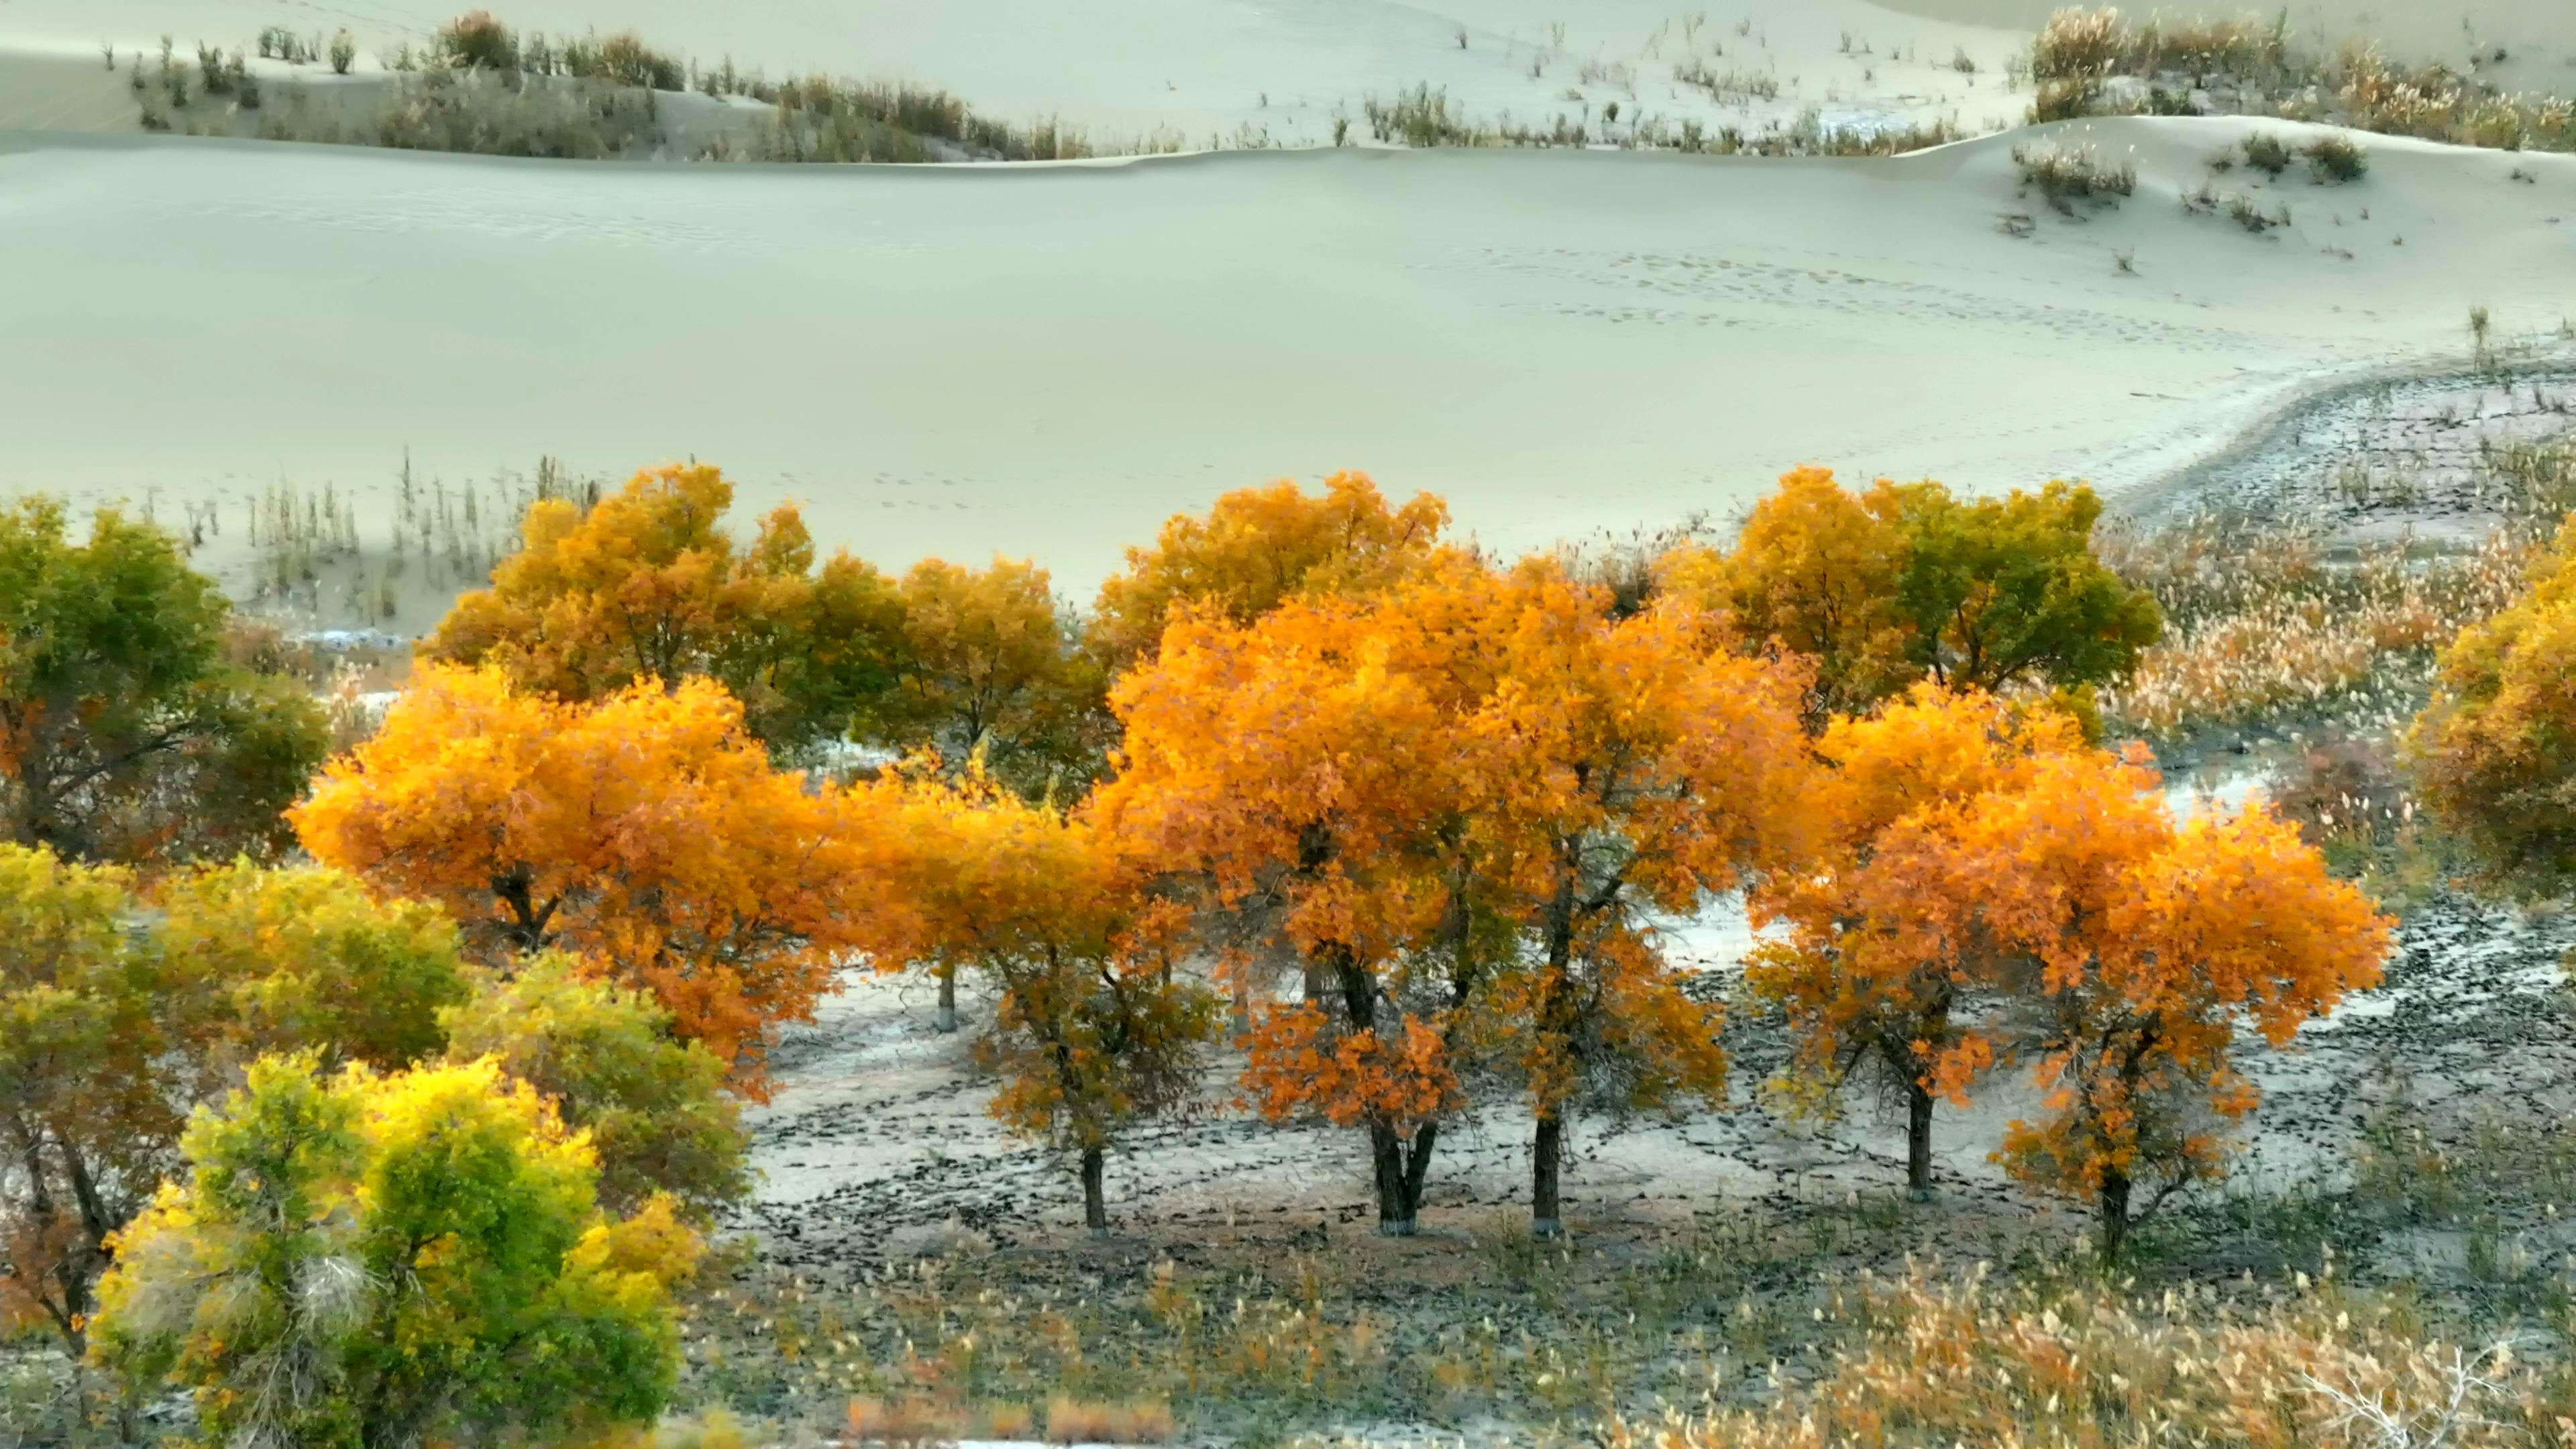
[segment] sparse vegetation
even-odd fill
[[[2134,164],[2124,162],[2114,165],[2103,162],[2090,144],[2068,146],[2055,142],[2033,142],[2016,145],[2010,153],[2026,186],[2035,187],[2059,211],[2072,214],[2072,202],[2082,200],[2110,203],[2133,194],[2137,183]]]
[[[2303,149],[2313,176],[2321,183],[2347,183],[2360,180],[2368,171],[2367,153],[2348,137],[2328,136],[2316,140]]]
[[[2277,177],[2291,164],[2292,154],[2290,146],[2275,133],[2258,132],[2245,138],[2241,146],[2247,164],[2268,176]]]

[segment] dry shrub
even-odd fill
[[[2270,176],[2277,177],[2289,166],[2292,154],[2290,146],[2277,135],[2267,132],[2259,132],[2244,139],[2242,149],[2248,164]]]
[[[676,92],[687,88],[686,68],[674,56],[648,46],[636,33],[628,29],[597,40],[568,40],[561,46],[560,65],[564,73],[581,78],[605,80],[621,86]]]
[[[445,65],[462,69],[513,70],[520,64],[517,37],[488,10],[478,9],[464,13],[442,25],[437,32],[433,54]]]
[[[2416,559],[2401,544],[2372,548],[2352,562],[2328,562],[2312,538],[2287,530],[2236,532],[2205,528],[2105,537],[2103,558],[2121,577],[2155,595],[2168,620],[2165,638],[2144,653],[2131,680],[2100,695],[2104,716],[2126,730],[2154,738],[2316,708],[2359,692],[2394,695],[2411,689],[2434,650],[2512,601],[2521,587],[2527,544],[2501,532],[2473,552]]]
[[[648,94],[588,81],[527,82],[516,85],[483,72],[430,72],[400,76],[374,117],[374,144],[395,148],[508,156],[590,160],[611,159],[656,145],[659,131]]]
[[[2032,73],[2036,80],[2095,80],[2110,73],[2121,54],[2126,34],[2116,7],[2090,10],[2067,6],[2054,11],[2034,42]]]
[[[1059,1397],[1048,1402],[1045,1437],[1049,1442],[1067,1444],[1085,1443],[1156,1444],[1169,1442],[1177,1432],[1170,1408],[1160,1404],[1104,1404]]]
[[[2036,186],[2048,199],[2062,207],[2071,199],[2109,200],[2134,194],[2136,182],[2135,165],[2124,163],[2115,166],[2102,161],[2090,144],[2070,146],[2046,142],[2017,145],[2010,151],[2025,184]]]
[[[964,1413],[921,1396],[893,1399],[853,1398],[847,1408],[848,1439],[857,1446],[882,1446],[886,1449],[921,1449],[956,1439],[969,1427]]]
[[[2559,1427],[2571,1411],[2565,1376],[2516,1358],[2504,1344],[2481,1350],[2448,1344],[2411,1327],[2407,1312],[2305,1280],[2243,1307],[2189,1287],[2144,1300],[2086,1287],[2059,1294],[1997,1286],[1982,1270],[1963,1281],[1945,1282],[1922,1270],[1839,1294],[1830,1315],[1854,1324],[1853,1338],[1819,1379],[1758,1410],[1669,1411],[1649,1422],[1612,1417],[1596,1440],[1610,1449],[1811,1449],[1848,1445],[1917,1449],[1963,1445],[2043,1445],[2122,1449],[2184,1444],[2479,1449],[2564,1442]]]
[[[2362,148],[2348,138],[2340,136],[2329,136],[2315,141],[2304,149],[2313,177],[2321,183],[2346,183],[2358,180],[2368,171],[2368,159]]]

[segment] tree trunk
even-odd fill
[[[2101,1190],[2100,1213],[2101,1253],[2105,1261],[2116,1262],[2123,1254],[2130,1223],[2131,1181],[2123,1172],[2105,1171]]]
[[[1535,1238],[1554,1238],[1563,1234],[1559,1189],[1559,1170],[1562,1148],[1563,1126],[1561,1118],[1551,1112],[1537,1117],[1532,1146],[1532,1233]]]
[[[937,967],[938,1000],[935,1022],[935,1029],[941,1033],[952,1033],[957,1030],[956,987],[955,967],[951,966]]]
[[[1909,1197],[1916,1202],[1929,1202],[1933,1195],[1931,1146],[1931,1132],[1934,1097],[1919,1079],[1907,1083],[1908,1109],[1907,1140]]]
[[[1376,1120],[1369,1124],[1374,1184],[1379,1208],[1378,1232],[1384,1236],[1414,1236],[1420,1199],[1429,1161],[1437,1138],[1436,1124],[1421,1124],[1409,1140],[1391,1124]]]
[[[1094,1234],[1105,1234],[1109,1228],[1105,1208],[1104,1177],[1104,1151],[1098,1147],[1086,1147],[1081,1151],[1080,1170],[1083,1190],[1086,1227]]]

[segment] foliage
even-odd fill
[[[382,1075],[357,1065],[328,1080],[306,1056],[263,1059],[221,1112],[202,1113],[186,1133],[187,1182],[165,1185],[151,1209],[119,1238],[117,1267],[102,1284],[94,1353],[139,1388],[170,1381],[194,1391],[199,1426],[210,1442],[348,1447],[531,1434],[541,1443],[579,1443],[612,1425],[650,1423],[670,1393],[679,1357],[668,1289],[693,1269],[698,1245],[660,1200],[629,1219],[604,1219],[594,1203],[595,1167],[586,1141],[565,1129],[533,1088],[509,1082],[492,1061]]]
[[[2100,1209],[2103,1251],[2116,1257],[2135,1214],[2221,1169],[2225,1127],[2253,1110],[2260,1093],[2230,1065],[2238,1022],[2248,1022],[2275,1048],[2350,992],[2376,984],[2392,927],[2358,890],[2330,878],[2318,853],[2258,803],[2229,818],[2198,816],[2177,826],[2150,769],[2098,751],[2041,756],[2023,788],[1988,796],[1958,824],[1956,871],[1972,884],[1978,929],[2009,966],[2006,987],[2022,1016],[2015,1035],[2043,1093],[2044,1118],[2012,1123],[1998,1156],[2015,1175],[2041,1188],[2091,1197]],[[2133,1188],[2150,1195],[2133,1208]]]
[[[77,1350],[94,1278],[107,1264],[107,1243],[174,1163],[180,1131],[191,1105],[218,1099],[257,1052],[300,1048],[391,1064],[437,1042],[436,1008],[462,994],[453,929],[427,906],[373,904],[353,881],[321,870],[261,871],[244,864],[177,877],[146,899],[124,869],[66,863],[47,851],[0,845],[0,1128],[9,1168],[0,1178],[0,1228],[11,1272],[0,1276],[0,1327],[42,1317]]]
[[[1716,1007],[1688,998],[1657,945],[1646,916],[1689,916],[1762,865],[1794,858],[1806,773],[1796,708],[1806,681],[1800,671],[1710,648],[1708,620],[1682,600],[1615,620],[1605,590],[1573,582],[1554,561],[1531,560],[1507,575],[1461,574],[1447,593],[1416,596],[1407,606],[1442,621],[1439,666],[1469,684],[1453,722],[1462,754],[1453,788],[1462,842],[1454,881],[1475,914],[1490,914],[1511,933],[1513,948],[1493,972],[1474,1025],[1488,1063],[1526,1084],[1535,1121],[1533,1219],[1542,1233],[1557,1230],[1557,1161],[1567,1117],[1584,1104],[1630,1111],[1691,1098],[1722,1104],[1727,1073]]]
[[[722,528],[734,487],[711,465],[646,469],[586,513],[571,499],[540,499],[527,511],[523,548],[496,567],[491,588],[464,595],[421,648],[423,659],[496,666],[517,685],[572,700],[595,700],[646,679],[715,678],[741,702],[749,728],[783,755],[871,730],[893,681],[903,640],[901,603],[888,579],[842,551],[817,568],[812,537],[793,504],[771,511],[746,547]]]
[[[998,558],[982,572],[932,558],[916,565],[901,578],[903,660],[890,708],[892,741],[935,751],[954,764],[980,757],[985,771],[1033,795],[1055,786],[1084,784],[1096,768],[1100,751],[1102,670],[1073,648],[1073,631],[1053,595],[1048,572],[1026,562]]]
[[[1810,861],[1766,877],[1747,902],[1755,922],[1785,929],[1747,958],[1746,985],[1785,1014],[1798,1046],[1776,1090],[1831,1090],[1856,1074],[1875,1077],[1908,1105],[1909,1186],[1918,1193],[1930,1190],[1930,1108],[1936,1097],[1964,1107],[1969,1086],[2008,1046],[1964,1009],[1995,992],[1999,965],[1974,920],[1979,884],[1960,872],[1959,828],[1987,796],[2025,786],[2035,757],[2080,748],[2075,723],[2053,708],[2020,713],[1989,695],[1950,693],[1921,685],[1869,717],[1836,717],[1816,743],[1823,769],[1802,801],[1817,842]]]
[[[106,508],[96,514],[86,542],[72,542],[60,502],[29,496],[0,512],[0,808],[7,840],[81,859],[153,862],[269,853],[286,842],[278,816],[323,754],[325,727],[321,707],[292,681],[260,675],[227,659],[224,640],[229,610],[214,581],[190,570],[175,538]]]
[[[461,14],[438,27],[433,50],[440,64],[462,69],[516,70],[520,61],[520,47],[514,34],[488,10],[478,9]]]
[[[2500,878],[2538,890],[2556,892],[2576,873],[2576,731],[2576,584],[2576,523],[2571,523],[2533,570],[2531,589],[2520,601],[2462,632],[2438,657],[2438,691],[2408,736],[2425,798],[2438,820],[2465,839]]]
[[[653,678],[593,703],[559,701],[514,687],[498,671],[425,665],[372,740],[329,767],[291,818],[308,851],[391,892],[442,903],[463,925],[470,941],[492,962],[558,945],[594,960],[607,975],[655,994],[684,1038],[700,1042],[730,1069],[736,1088],[758,1096],[767,1031],[778,1021],[804,1019],[831,976],[834,950],[849,936],[850,841],[839,823],[846,795],[773,767],[721,686],[699,678],[667,691]]]
[[[978,1055],[1002,1080],[991,1110],[1004,1124],[1080,1156],[1089,1227],[1107,1227],[1100,1177],[1102,1156],[1129,1121],[1175,1110],[1197,1090],[1200,1047],[1216,1034],[1215,1000],[1202,982],[1176,972],[1185,912],[1152,896],[1139,873],[1091,823],[1027,802],[972,772],[959,783],[897,775],[860,790],[857,811],[878,843],[872,889],[902,904],[868,915],[880,933],[861,944],[882,969],[915,965],[982,971],[1000,989],[995,1028]]]
[[[2052,482],[2039,491],[1961,502],[1939,483],[1896,484],[1883,479],[1859,494],[1839,487],[1828,470],[1804,467],[1782,477],[1780,489],[1757,506],[1730,553],[1685,547],[1667,560],[1668,585],[1730,615],[1744,636],[1817,662],[1807,713],[1811,728],[1833,713],[1857,713],[1926,676],[1950,688],[1998,692],[2026,684],[2076,688],[2121,678],[2160,631],[2155,603],[2102,567],[2090,547],[2101,504],[2088,487]]]
[[[472,998],[441,1013],[448,1061],[456,1065],[488,1057],[548,1099],[567,1127],[587,1133],[599,1163],[598,1202],[611,1213],[635,1212],[661,1192],[700,1219],[747,1194],[750,1183],[738,1105],[724,1089],[725,1065],[700,1044],[674,1039],[670,1013],[652,996],[588,977],[577,957],[549,951],[479,981]]]
[[[1203,517],[1177,514],[1163,525],[1153,548],[1128,548],[1126,571],[1104,582],[1086,633],[1092,652],[1121,670],[1155,653],[1170,614],[1179,605],[1207,609],[1240,625],[1303,593],[1366,593],[1395,583],[1434,550],[1449,518],[1445,503],[1426,492],[1393,509],[1366,473],[1340,472],[1326,478],[1321,495],[1309,495],[1287,480],[1222,495]]]
[[[1372,600],[1326,595],[1294,599],[1247,624],[1186,613],[1170,622],[1158,657],[1121,677],[1110,697],[1124,731],[1117,772],[1095,800],[1099,820],[1127,849],[1171,875],[1230,927],[1220,968],[1250,1023],[1245,1087],[1256,1108],[1274,1119],[1307,1112],[1370,1132],[1382,1231],[1406,1233],[1441,1119],[1460,1099],[1446,1044],[1487,961],[1456,891],[1458,791],[1464,743],[1450,712],[1463,687],[1432,603],[1445,587],[1436,577]],[[1293,956],[1306,981],[1301,1003],[1277,1003],[1269,976],[1280,954]],[[1453,558],[1441,571],[1453,575],[1475,567]]]

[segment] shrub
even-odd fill
[[[346,75],[351,72],[356,54],[356,46],[353,36],[345,27],[335,32],[329,48],[329,60],[334,74]]]
[[[586,1141],[567,1130],[532,1089],[507,1082],[491,1062],[380,1075],[360,1066],[325,1079],[309,1055],[261,1060],[221,1112],[200,1115],[183,1139],[189,1169],[121,1239],[117,1267],[102,1284],[94,1353],[141,1393],[169,1382],[194,1391],[199,1429],[213,1442],[290,1445],[481,1442],[538,1429],[555,1438],[652,1422],[676,1381],[679,1341],[668,1290],[693,1269],[699,1245],[660,1202],[628,1220],[604,1219],[594,1201],[595,1164]]]
[[[2277,135],[2266,132],[2259,132],[2247,137],[2241,145],[2248,164],[2268,175],[2278,177],[2289,165],[2293,156],[2290,147]]]
[[[561,48],[561,65],[566,75],[607,80],[621,85],[665,91],[687,90],[685,67],[671,55],[652,49],[632,31],[623,31],[592,41],[566,41]]]
[[[516,38],[489,10],[479,9],[464,13],[442,25],[437,32],[433,53],[441,64],[460,69],[517,70],[520,61]]]
[[[2346,183],[2360,179],[2368,170],[2367,152],[2347,137],[2329,136],[2315,141],[2303,150],[2314,176],[2319,182]]]
[[[2031,71],[2035,80],[2094,80],[2109,73],[2120,54],[2123,36],[2118,10],[2108,8],[2089,11],[2067,6],[2054,11],[2034,42]]]
[[[2114,166],[2103,163],[2089,144],[2069,147],[2049,141],[2014,146],[2011,154],[2025,184],[2035,186],[2052,202],[2064,210],[2069,199],[2109,200],[2134,194],[2136,179],[2134,164],[2124,163]]]

